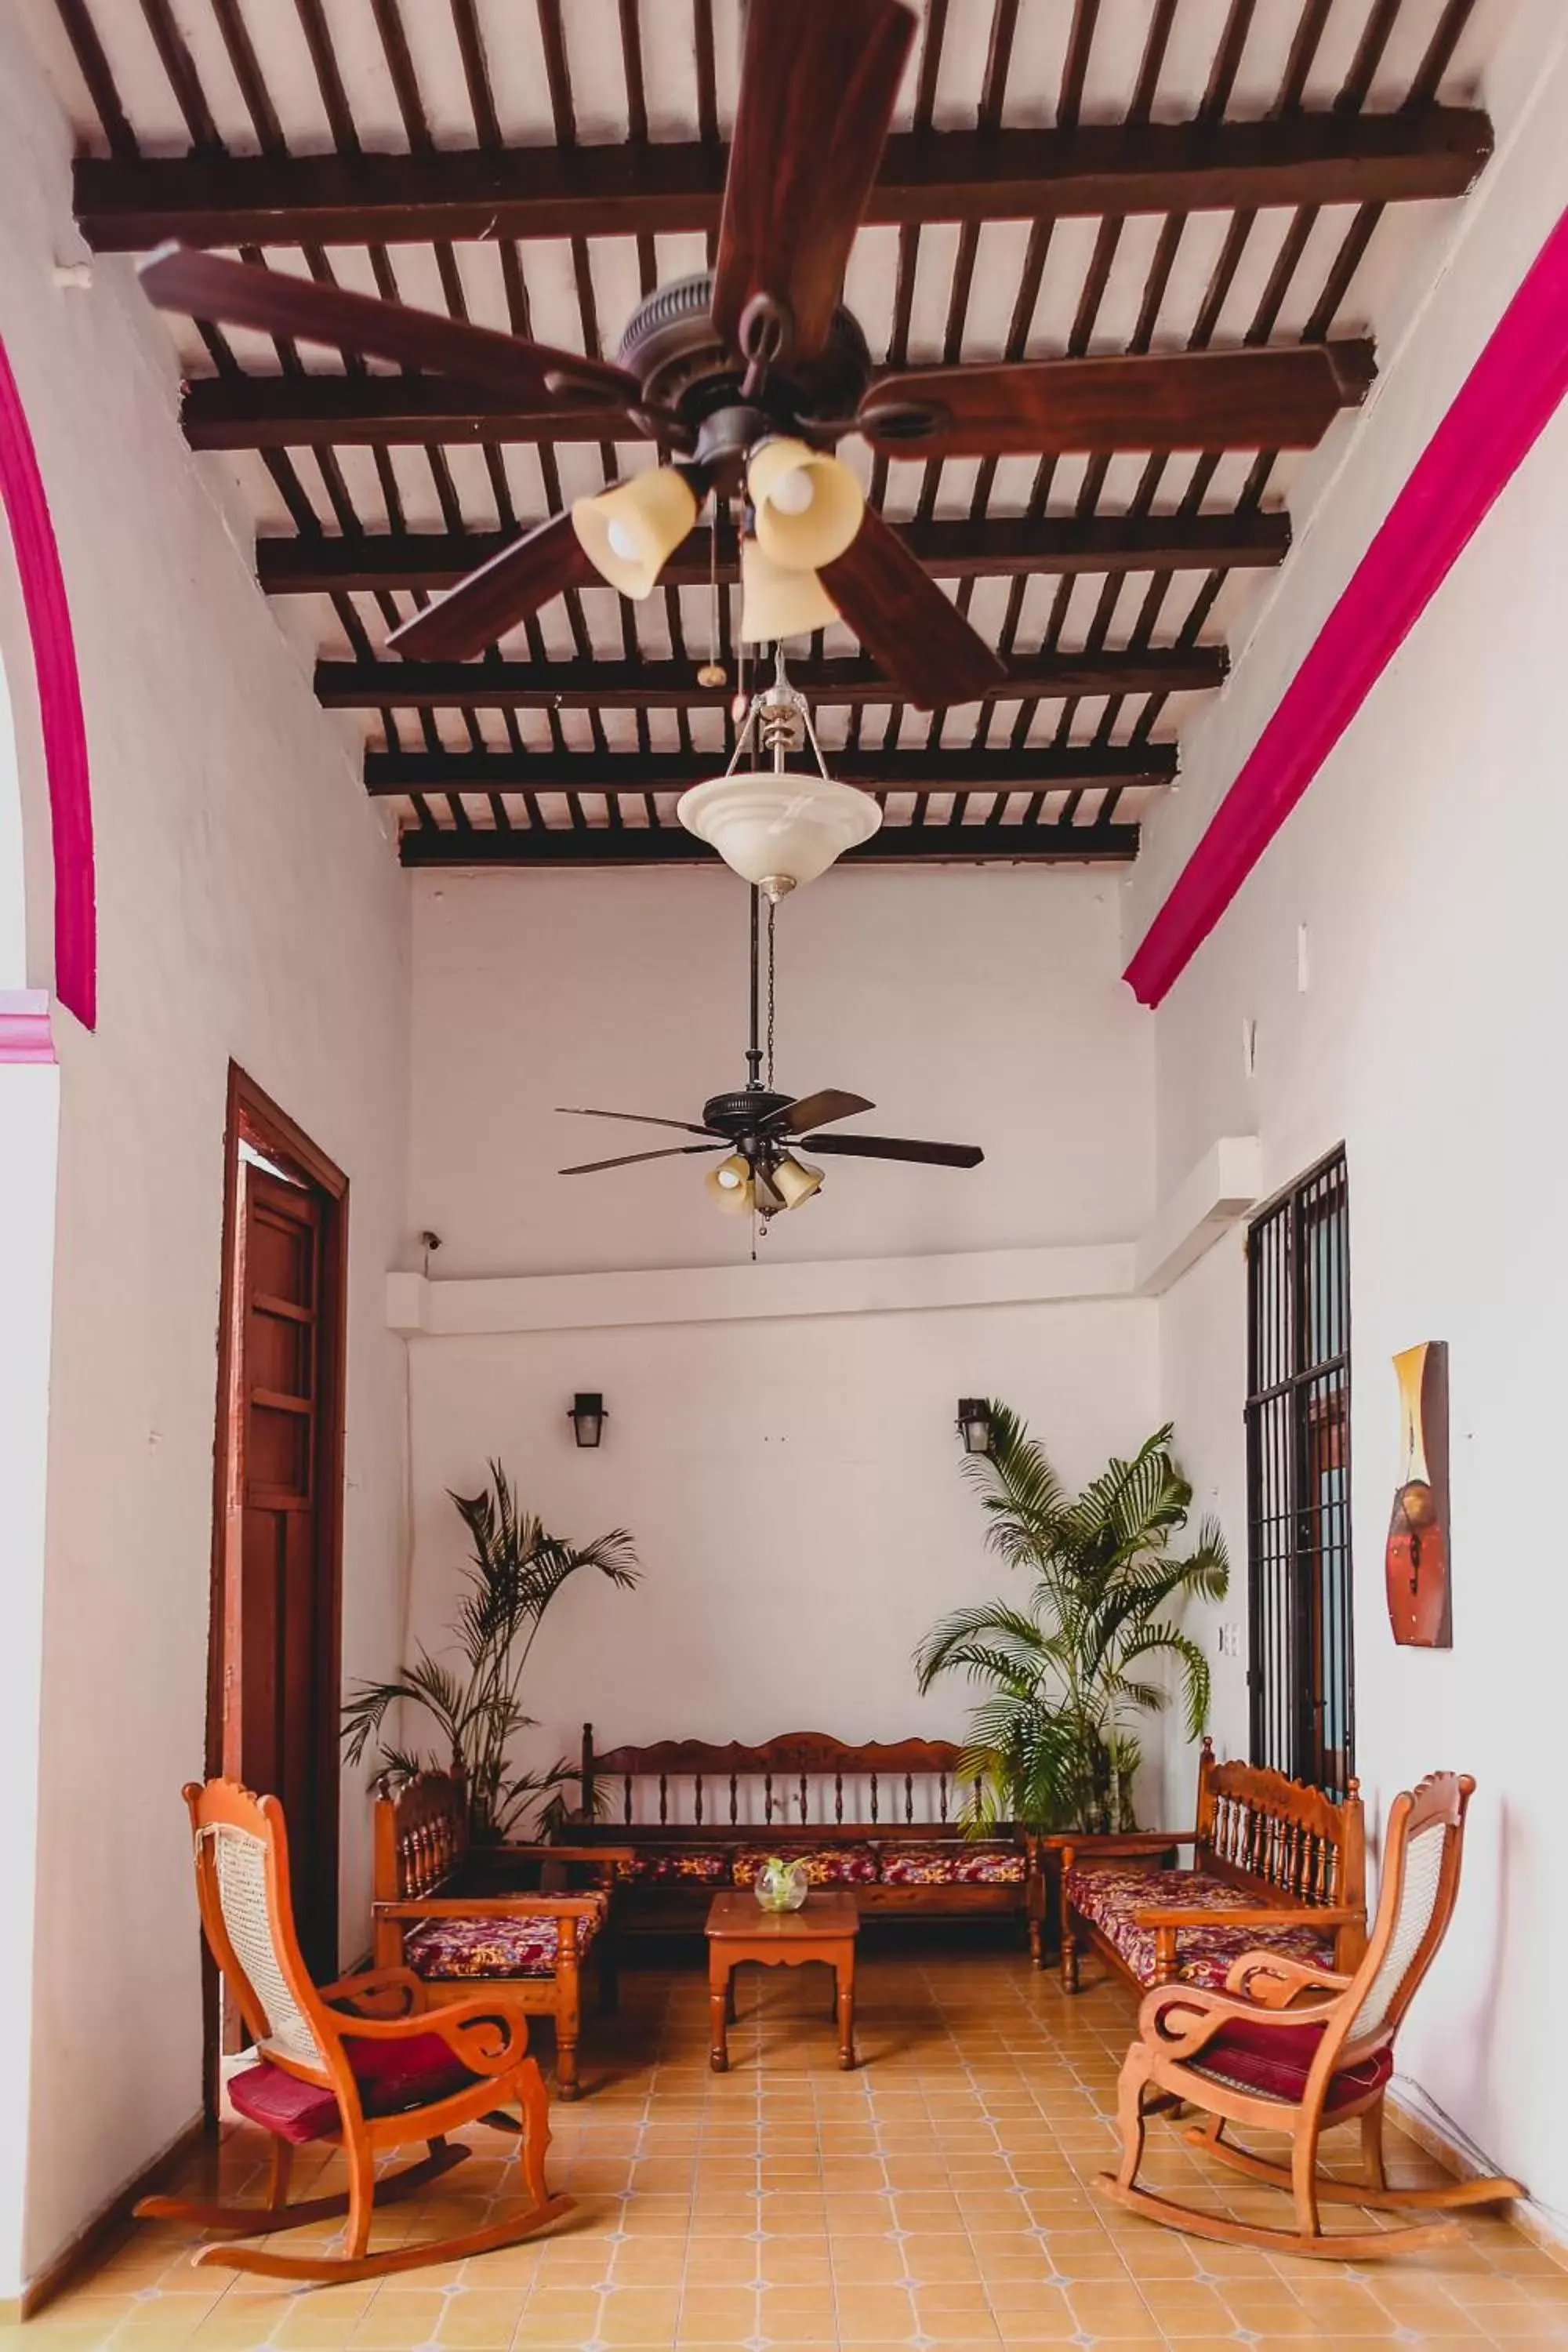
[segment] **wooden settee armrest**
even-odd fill
[[[414,1920],[433,1917],[475,1917],[585,1916],[597,1915],[601,1905],[594,1894],[574,1896],[526,1894],[511,1895],[490,1895],[481,1891],[463,1897],[419,1897],[396,1902],[382,1901],[372,1906],[375,1917],[385,1920]]]
[[[1141,1909],[1134,1914],[1134,1924],[1142,1927],[1207,1927],[1218,1924],[1261,1927],[1310,1926],[1329,1927],[1363,1923],[1365,1914],[1357,1906],[1298,1906],[1226,1907],[1207,1906],[1154,1906]]]
[[[1196,1843],[1197,1832],[1190,1830],[1117,1833],[1079,1832],[1062,1843],[1060,1852],[1064,1871],[1081,1854],[1090,1859],[1101,1856],[1131,1856],[1159,1853],[1173,1846]]]
[[[544,1863],[558,1862],[631,1864],[636,1859],[636,1849],[628,1844],[577,1844],[540,1842],[500,1844],[479,1849],[477,1855],[470,1853],[469,1861],[496,1857],[505,1861],[519,1859]]]

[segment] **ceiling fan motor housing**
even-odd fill
[[[634,312],[620,341],[617,363],[637,378],[649,405],[674,407],[695,433],[722,410],[757,415],[761,433],[789,430],[816,446],[832,446],[847,427],[872,376],[870,354],[860,325],[846,308],[838,306],[821,350],[808,362],[787,356],[743,399],[748,364],[723,342],[711,322],[713,277],[706,270],[660,286]],[[710,435],[705,458],[729,455],[735,434]],[[715,484],[723,490],[736,488],[749,440],[733,449],[734,478]]]
[[[736,1139],[756,1130],[773,1113],[787,1108],[795,1097],[761,1088],[744,1088],[714,1096],[703,1105],[703,1122],[715,1131]]]

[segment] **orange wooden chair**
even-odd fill
[[[244,2245],[205,2245],[195,2261],[303,2281],[355,2280],[462,2258],[513,2242],[569,2210],[571,2200],[548,2195],[543,2171],[549,2136],[547,2093],[536,2061],[528,2054],[528,2018],[500,1991],[428,2011],[424,1984],[408,1969],[380,1969],[318,1989],[310,1979],[294,1932],[284,1814],[279,1801],[221,1779],[184,1788],[194,1831],[198,1899],[205,1938],[257,2043],[259,2062],[231,2077],[227,2088],[234,2108],[272,2135],[267,2203],[245,2208],[154,2195],[137,2204],[138,2216],[177,2219],[216,2230],[261,2234],[348,2216],[342,2252],[311,2255]],[[481,2116],[510,2125],[505,2106],[520,2109],[528,2206],[506,2220],[458,2236],[369,2252],[373,2210],[412,2196],[466,2158],[468,2148],[447,2142],[447,2131]],[[293,2148],[315,2141],[342,2145],[350,2178],[346,2192],[287,2202]],[[425,2140],[427,2155],[377,2181],[374,2160],[383,2151]]]
[[[1476,1783],[1468,1776],[1442,1772],[1396,1797],[1390,1808],[1378,1909],[1364,1956],[1352,1975],[1317,1969],[1262,1949],[1241,1956],[1228,1970],[1224,1993],[1184,1985],[1163,1986],[1147,1994],[1120,2080],[1121,2166],[1096,2183],[1104,2193],[1140,2214],[1187,2232],[1293,2254],[1358,2261],[1429,2246],[1456,2233],[1454,2220],[1325,2234],[1319,2224],[1321,2201],[1379,2209],[1468,2207],[1521,2196],[1520,2183],[1500,2176],[1420,2189],[1390,2188],[1384,2168],[1382,2133],[1384,2096],[1398,2025],[1443,1939],[1457,1896],[1466,1810]],[[1249,2177],[1291,2192],[1295,2228],[1255,2224],[1187,2206],[1137,2185],[1145,2136],[1145,2095],[1152,2091],[1163,2104],[1196,2106],[1209,2120],[1185,2132],[1188,2141]],[[1359,2121],[1364,2181],[1327,2179],[1318,2169],[1319,2142],[1324,2130]],[[1287,2133],[1293,2143],[1289,2164],[1275,2163],[1226,2140],[1226,2126],[1236,2124]]]

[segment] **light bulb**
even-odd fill
[[[727,1165],[720,1167],[715,1172],[719,1184],[726,1190],[738,1189],[744,1180],[738,1168]]]
[[[806,511],[812,505],[815,495],[815,487],[809,472],[805,467],[797,467],[787,472],[772,487],[769,496],[771,502],[777,510],[788,516],[797,516]]]
[[[610,551],[623,562],[634,562],[639,553],[638,543],[624,524],[616,519],[608,523],[606,536]]]

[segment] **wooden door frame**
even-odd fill
[[[346,1386],[348,1178],[237,1062],[228,1065],[224,1152],[224,1186],[206,1709],[206,1776],[212,1778],[224,1770],[226,1633],[241,1565],[227,1508],[236,1428],[234,1390],[241,1303],[236,1295],[239,1206],[243,1189],[240,1143],[245,1140],[306,1182],[321,1202],[321,1305],[317,1379],[321,1402],[319,1471],[313,1488],[316,1579],[317,1741],[321,1768],[315,1816],[304,1829],[329,1898],[335,1936],[340,1834],[342,1524]],[[216,2115],[218,2024],[216,1977],[208,1961],[204,1971],[204,2095],[209,2120]]]

